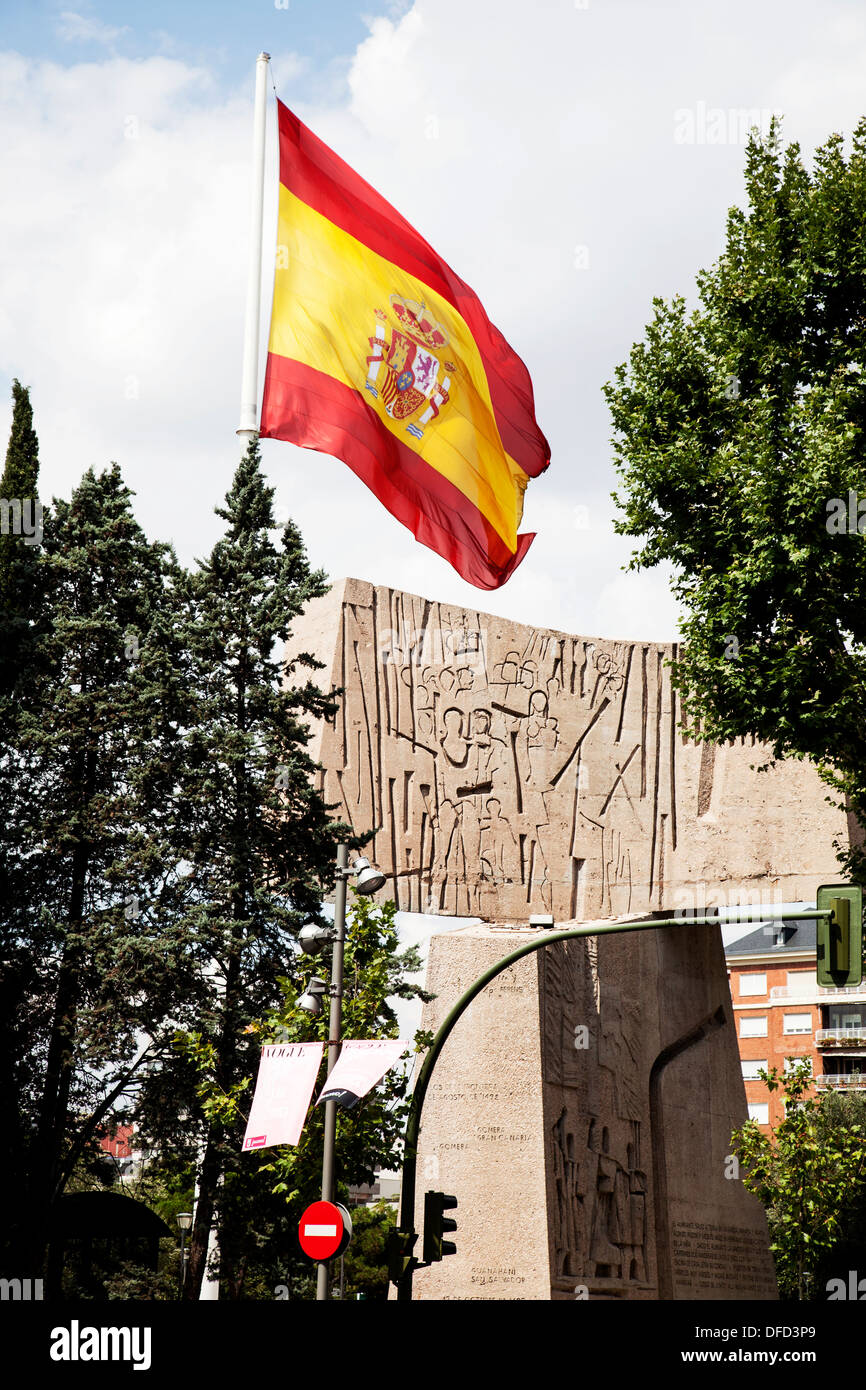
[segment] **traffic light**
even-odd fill
[[[817,918],[817,980],[819,985],[840,988],[859,985],[862,979],[862,889],[858,884],[824,885],[817,890],[816,902],[818,909],[831,909],[832,917]]]
[[[440,1192],[428,1191],[425,1195],[423,1245],[423,1259],[426,1264],[439,1261],[447,1255],[457,1253],[455,1244],[451,1241],[442,1239],[445,1233],[457,1230],[456,1221],[443,1215],[445,1211],[455,1209],[459,1203],[457,1198]]]
[[[417,1264],[412,1253],[415,1244],[418,1238],[414,1231],[405,1231],[398,1228],[393,1228],[389,1231],[386,1241],[386,1253],[388,1264],[389,1281],[398,1285],[410,1269]]]

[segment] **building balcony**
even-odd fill
[[[866,1073],[853,1073],[849,1075],[833,1074],[822,1074],[815,1077],[815,1085],[818,1091],[839,1090],[866,1090]]]
[[[818,1029],[815,1033],[815,1043],[818,1048],[847,1048],[866,1049],[866,1027],[837,1027],[839,1028]]]

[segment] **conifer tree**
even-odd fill
[[[177,912],[170,911],[176,876],[165,834],[187,701],[183,659],[175,636],[183,579],[168,545],[149,544],[132,516],[129,493],[116,465],[98,476],[89,470],[69,502],[56,502],[45,529],[40,585],[43,614],[34,663],[20,689],[14,728],[7,731],[2,753],[14,837],[4,846],[17,897],[1,909],[2,957],[17,975],[21,1016],[12,1088],[20,1117],[10,1161],[21,1182],[2,1196],[10,1205],[3,1231],[29,1246],[29,1268],[38,1276],[55,1205],[88,1141],[139,1081],[144,1045],[152,1059],[176,1029],[179,1004],[199,980]],[[49,1291],[56,1292],[56,1271],[49,1271]]]
[[[264,484],[257,441],[251,442],[218,515],[226,522],[226,533],[191,580],[191,611],[182,637],[191,661],[196,707],[185,740],[184,768],[178,790],[176,857],[186,863],[187,921],[208,964],[204,976],[210,994],[197,1030],[212,1048],[217,1085],[227,1093],[254,1068],[257,1043],[244,1027],[280,1002],[279,980],[291,963],[297,931],[317,910],[333,879],[337,842],[358,843],[345,827],[334,822],[313,783],[314,765],[306,749],[309,735],[305,719],[332,717],[336,706],[307,678],[299,685],[287,683],[318,663],[303,656],[283,670],[282,649],[292,622],[310,600],[328,590],[323,573],[310,569],[298,529],[289,521],[278,546],[274,543],[273,490]],[[198,1296],[220,1180],[235,1149],[199,1112],[201,1155],[196,1221],[191,1240],[187,1297]],[[174,1072],[167,1064],[152,1081],[146,1117],[154,1135],[171,1130],[173,1108],[189,1095],[193,1074],[188,1060],[180,1055]]]
[[[19,772],[13,752],[20,702],[32,671],[34,648],[32,636],[39,610],[38,585],[38,547],[25,543],[25,536],[13,529],[13,504],[35,507],[38,472],[38,442],[33,426],[29,393],[16,379],[13,383],[13,419],[3,475],[0,479],[0,504],[4,509],[0,546],[0,923],[0,1159],[0,1192],[19,1192],[24,1184],[22,1118],[19,1105],[19,1086],[29,1064],[29,1044],[22,1022],[22,1002],[34,992],[37,963],[31,952],[14,947],[17,940],[26,940],[26,875],[22,874],[22,849],[14,810],[20,799]]]
[[[36,534],[26,538],[21,529],[21,522],[33,524],[37,521],[34,512],[38,502],[37,484],[39,467],[38,442],[33,426],[33,414],[28,391],[16,378],[13,382],[13,418],[3,474],[0,480],[0,500],[4,505],[4,526],[0,534],[0,609],[5,623],[11,616],[25,617],[29,590],[34,580],[35,561],[34,546],[25,542],[29,540],[38,542]],[[20,529],[16,535],[12,522],[17,514]],[[11,511],[14,503],[18,512]]]

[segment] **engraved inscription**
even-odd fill
[[[717,1291],[721,1297],[728,1293],[760,1295],[773,1294],[776,1290],[767,1264],[766,1240],[753,1229],[741,1226],[679,1221],[671,1226],[671,1244],[675,1283],[689,1286],[697,1294]]]

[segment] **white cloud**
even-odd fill
[[[204,510],[212,504],[202,496],[202,474],[211,473],[203,457],[195,463],[203,417],[216,414],[235,372],[237,326],[242,313],[250,144],[244,106],[231,101],[200,106],[209,81],[204,73],[164,58],[134,64],[120,59],[65,68],[46,63],[28,65],[5,57],[0,59],[3,123],[8,142],[2,156],[5,178],[13,177],[20,196],[4,203],[2,234],[6,251],[0,271],[6,330],[0,341],[0,366],[30,383],[42,445],[44,487],[66,492],[87,465],[117,459],[141,496],[144,524],[183,540],[184,514],[172,516],[169,501],[177,485]],[[233,324],[225,308],[234,301],[237,318]],[[178,455],[189,458],[189,468],[177,468]]]
[[[129,32],[128,26],[116,27],[104,24],[92,17],[84,16],[74,12],[65,11],[60,14],[55,33],[66,42],[94,42],[108,46],[112,45],[124,34]]]
[[[553,448],[552,466],[528,491],[524,529],[539,532],[526,560],[502,591],[476,591],[399,526],[341,462],[266,440],[263,452],[268,473],[307,540],[312,559],[336,578],[348,573],[514,619],[594,636],[674,637],[677,615],[662,572],[622,574],[631,547],[612,530],[610,422],[600,389],[650,319],[652,295],[685,292],[721,249],[727,207],[742,198],[743,147],[676,144],[674,112],[687,107],[784,108],[786,137],[810,149],[836,128],[850,132],[861,113],[866,28],[840,0],[819,9],[800,0],[706,6],[614,0],[582,10],[568,3],[469,5],[463,0],[422,1],[374,20],[348,68],[348,98],[329,68],[315,105],[299,106],[297,114],[402,211],[472,287],[532,374],[540,423]],[[212,514],[234,471],[249,217],[252,77],[237,93],[220,92],[210,71],[159,51],[146,60],[56,64],[0,53],[0,179],[15,194],[0,205],[0,369],[31,384],[43,459],[43,490],[68,493],[86,466],[117,460],[137,494],[138,516],[150,534],[173,538],[186,561],[210,548],[221,526]],[[265,247],[274,225],[275,148],[270,139]],[[298,54],[274,56],[278,86],[302,68]],[[0,400],[0,432],[9,424],[8,402]]]

